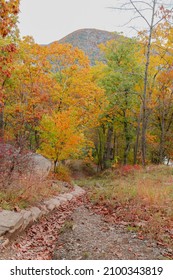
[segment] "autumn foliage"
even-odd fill
[[[158,13],[163,13],[163,20],[152,30],[152,39],[148,35],[147,30],[140,31],[137,38],[127,38],[122,35],[100,47],[104,60],[91,66],[88,58],[82,50],[69,44],[62,44],[55,42],[46,46],[36,44],[32,37],[19,38],[17,23],[19,8],[19,0],[0,0],[0,158],[0,207],[7,209],[13,209],[17,206],[24,208],[33,203],[51,195],[60,190],[52,188],[51,179],[65,180],[70,182],[70,172],[63,164],[66,160],[81,159],[86,159],[94,162],[94,171],[104,171],[100,176],[101,183],[98,187],[91,181],[88,198],[94,203],[94,208],[96,212],[105,216],[108,222],[119,223],[124,222],[130,230],[135,229],[139,238],[143,239],[144,234],[154,237],[161,245],[172,246],[172,228],[173,221],[172,208],[172,171],[163,168],[157,170],[153,166],[151,178],[149,169],[142,169],[141,165],[163,163],[164,159],[173,159],[173,27],[170,22],[166,20],[169,13],[162,6]],[[14,146],[17,151],[30,151],[41,154],[52,161],[54,165],[54,173],[45,183],[41,180],[35,181],[34,177],[27,178],[22,172],[20,167],[26,163],[21,160],[20,155],[13,152]],[[150,40],[150,53],[149,60],[146,65],[147,47]],[[90,186],[89,178],[84,186]],[[18,173],[13,172],[17,166]],[[147,65],[147,79],[145,79],[146,72]],[[16,181],[16,174],[19,175]]]
[[[61,44],[55,42],[46,46],[40,46],[30,37],[19,39],[16,23],[19,10],[19,0],[1,1],[1,8],[0,67],[1,72],[0,81],[0,130],[2,139],[17,146],[40,152],[55,162],[64,160],[70,157],[90,157],[102,169],[108,168],[119,163],[129,166],[133,164],[142,164],[142,150],[143,106],[144,102],[143,95],[145,68],[146,48],[148,40],[148,34],[146,30],[139,32],[138,38],[131,39],[120,36],[115,40],[99,47],[105,56],[104,62],[91,66],[88,57],[79,49],[69,44]],[[172,115],[173,108],[172,69],[172,53],[173,49],[172,42],[173,28],[167,20],[168,11],[161,7],[160,11],[163,15],[163,20],[154,29],[152,34],[150,60],[148,71],[146,96],[145,129],[146,163],[159,163],[163,162],[164,157],[171,158],[173,152],[172,147],[173,120]]]

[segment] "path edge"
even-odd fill
[[[8,210],[2,210],[0,213],[0,246],[4,246],[8,245],[9,241],[9,239],[12,239],[15,235],[20,233],[24,231],[24,230],[32,225],[36,222],[38,222],[40,218],[46,215],[47,215],[55,209],[57,209],[65,203],[67,203],[74,199],[84,196],[87,192],[77,185],[74,185],[74,189],[70,192],[57,195],[43,201],[39,204],[39,205],[28,208],[19,212],[12,211]]]

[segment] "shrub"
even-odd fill
[[[55,175],[56,179],[60,180],[61,181],[65,181],[70,183],[71,181],[71,173],[68,167],[62,164],[60,164],[56,167],[55,171]]]
[[[141,170],[141,166],[139,165],[125,165],[121,167],[120,170],[121,175],[125,175],[135,173],[133,172],[137,171]]]
[[[28,162],[28,160],[26,156],[25,158],[26,152],[22,151],[22,149],[17,149],[11,145],[9,144],[4,143],[0,143],[0,189],[3,188],[8,188],[14,181],[19,180],[19,178],[23,172],[23,170],[27,168]]]

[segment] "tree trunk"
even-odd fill
[[[164,158],[164,151],[165,135],[165,111],[164,109],[166,108],[164,108],[160,115],[160,130],[161,130],[160,134],[160,138],[159,153],[159,162],[162,163]]]
[[[54,160],[54,173],[56,173],[56,169],[58,160],[56,160],[58,159]]]
[[[129,133],[127,120],[124,120],[124,128],[125,142],[125,146],[123,160],[124,165],[125,165],[127,164],[128,156],[130,149],[130,133]]]
[[[115,159],[116,153],[116,133],[114,129],[113,134],[113,159]]]
[[[40,140],[39,142],[40,139],[39,138],[39,134],[37,130],[35,130],[34,133],[35,143],[35,147],[34,148],[36,151],[39,147],[40,142],[39,144]]]
[[[150,26],[148,42],[147,47],[146,61],[145,66],[144,85],[143,97],[142,106],[143,104],[142,113],[142,124],[141,143],[142,161],[142,165],[145,166],[146,164],[146,140],[147,122],[147,96],[148,78],[148,74],[150,59],[151,47],[151,43],[154,25],[155,10],[156,6],[156,1],[154,0],[152,10],[151,22]]]
[[[130,146],[131,140],[130,131],[128,121],[127,113],[127,109],[125,109],[124,108],[123,113],[124,121],[123,119],[124,128],[125,144],[123,160],[124,165],[126,165],[127,164],[128,156],[130,150]],[[126,108],[128,108],[128,91],[125,91],[125,102]]]
[[[139,115],[137,127],[136,132],[136,141],[134,147],[134,164],[138,163],[137,162],[137,157],[139,146],[140,129],[141,119],[142,111],[142,107],[141,105],[140,111],[140,115]]]
[[[98,130],[98,145],[97,149],[98,163],[98,169],[103,170],[104,168],[104,158],[105,142],[105,128],[103,124]]]
[[[105,144],[104,159],[104,168],[108,168],[109,166],[109,164],[112,159],[112,140],[113,132],[113,128],[112,124],[110,125],[109,125],[107,133],[106,143]]]

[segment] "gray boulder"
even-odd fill
[[[7,232],[13,233],[14,232],[22,226],[23,222],[23,215],[22,217],[21,213],[17,213],[12,211],[2,210],[4,211],[0,212],[0,236],[5,234]]]
[[[17,149],[11,145],[3,143],[5,144],[0,143],[0,168],[1,174],[6,175],[8,177],[15,174],[22,174],[37,176],[40,178],[46,178],[48,175],[51,169],[52,165],[51,161],[39,154],[30,152],[22,152],[19,147],[19,149]]]
[[[40,154],[32,153],[25,156],[28,158],[28,169],[30,173],[39,177],[46,178],[48,175],[51,169],[52,165],[51,161],[46,158]]]

